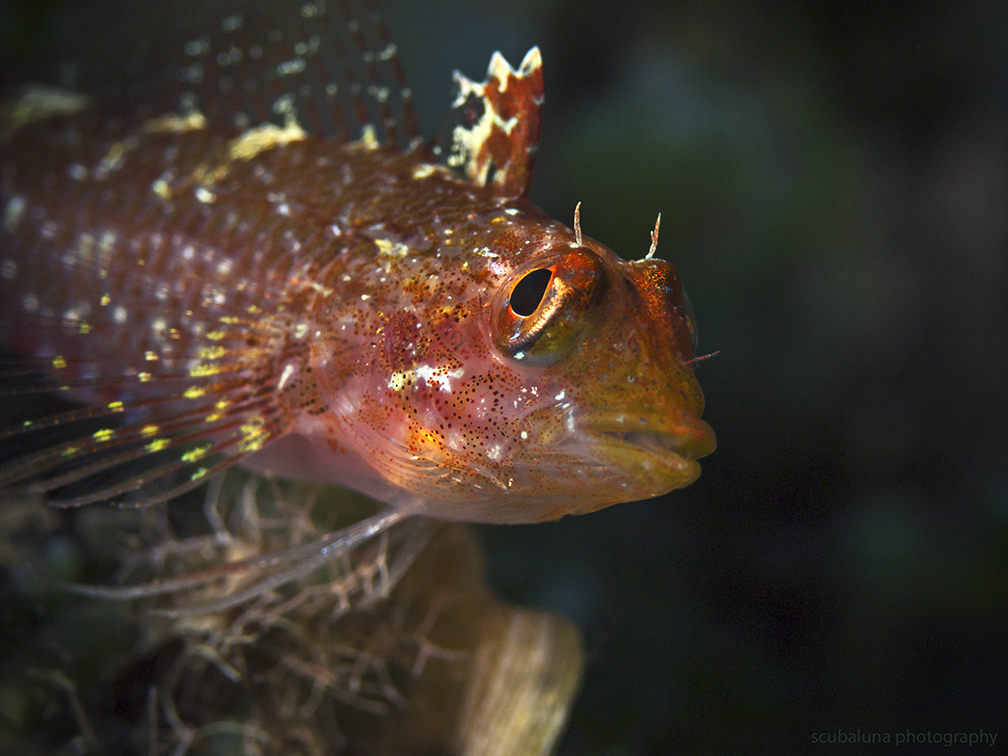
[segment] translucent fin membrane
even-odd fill
[[[405,148],[419,142],[419,131],[395,45],[377,13],[365,2],[326,0],[208,0],[196,3],[177,0],[138,3],[133,0],[91,0],[74,9],[54,47],[62,61],[58,68],[59,85],[79,88],[101,100],[127,100],[142,118],[170,112],[201,112],[212,123],[244,128],[271,121],[283,126],[294,119],[309,133],[344,139],[358,139],[366,129],[379,140]]]
[[[302,602],[324,595],[335,602],[337,615],[362,599],[385,597],[426,543],[431,531],[428,521],[414,518],[399,526],[406,515],[386,508],[351,525],[326,532],[318,521],[317,504],[322,487],[293,483],[285,492],[277,482],[235,471],[213,479],[205,499],[204,516],[211,535],[183,536],[170,531],[165,517],[159,542],[146,551],[134,554],[121,578],[130,581],[137,574],[150,576],[147,582],[116,586],[64,586],[76,594],[115,600],[147,599],[149,610],[171,617],[224,612],[240,605],[248,617],[279,614]]]
[[[0,489],[19,489],[48,494],[56,505],[75,506],[106,500],[120,505],[143,506],[164,501],[201,484],[241,456],[256,450],[282,431],[274,384],[266,370],[270,367],[252,350],[229,346],[239,335],[221,339],[206,359],[159,360],[143,367],[148,372],[124,371],[121,363],[76,362],[61,356],[44,360],[12,358],[0,361],[0,389],[7,403],[18,408],[15,416],[0,423]],[[92,403],[86,407],[74,406],[77,398]],[[47,367],[51,377],[40,376]]]

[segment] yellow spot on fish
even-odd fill
[[[360,139],[349,146],[354,147],[370,151],[378,149],[379,144],[373,124],[366,124],[362,129]]]
[[[164,449],[170,445],[170,441],[167,439],[157,439],[146,445],[145,450],[150,453],[155,453]]]
[[[208,339],[215,341],[221,340],[226,337],[226,332],[222,331],[212,331],[205,334]]]
[[[148,133],[182,133],[205,128],[207,121],[203,114],[195,109],[183,116],[172,113],[166,114],[149,120],[141,127],[141,131]]]
[[[260,415],[257,414],[250,417],[240,428],[243,437],[238,446],[239,451],[243,453],[258,451],[262,447],[270,434],[265,429],[265,419]]]
[[[262,152],[278,146],[283,146],[292,142],[304,140],[307,135],[292,117],[288,118],[283,128],[271,123],[250,129],[228,143],[228,155],[231,160],[242,160],[247,161]]]
[[[198,363],[189,369],[189,376],[195,378],[206,377],[216,375],[225,371],[222,366],[209,365]]]
[[[79,334],[87,334],[91,332],[92,326],[88,323],[82,321],[79,325]]]
[[[110,410],[116,412],[120,412],[124,411],[124,406],[122,401],[113,401],[108,404],[107,407]]]
[[[407,255],[409,251],[409,246],[400,242],[392,242],[386,239],[375,239],[375,243],[379,250],[379,254],[395,257],[403,257]]]
[[[114,430],[106,428],[96,431],[93,435],[94,439],[99,442],[104,442],[110,440],[114,435]]]
[[[194,481],[199,479],[205,476],[208,472],[206,468],[201,467],[194,472],[191,476],[191,480]]]
[[[83,448],[79,445],[70,445],[61,451],[61,457],[68,457],[72,456],[76,454]]]
[[[107,294],[103,294],[100,300],[100,305],[104,307],[108,305],[111,301],[111,297]]]
[[[159,429],[159,426],[155,424],[150,424],[145,426],[141,430],[141,434],[145,437],[149,437],[158,433]]]
[[[27,124],[47,119],[55,115],[69,115],[85,109],[89,103],[88,98],[82,94],[56,88],[33,85],[29,85],[18,100],[11,105],[0,108],[0,134],[10,137],[20,128]]]
[[[67,362],[63,356],[57,356],[53,358],[52,364],[53,368],[58,369],[62,369],[67,367]]]
[[[418,180],[426,178],[437,173],[453,177],[457,175],[439,164],[423,163],[414,168],[412,174],[413,178]]]
[[[400,371],[396,371],[391,374],[387,383],[387,387],[391,390],[396,392],[401,391],[405,384],[407,376],[412,373],[412,371],[406,372]]]
[[[148,372],[142,372],[137,375],[139,381],[142,383],[148,382],[152,379],[152,374]]]
[[[145,352],[145,361],[157,361],[160,357],[154,352],[149,350]]]
[[[183,454],[181,458],[184,462],[190,463],[195,462],[205,457],[208,452],[212,448],[212,444],[207,444],[201,447],[197,447]]]
[[[188,399],[194,399],[203,396],[206,392],[204,388],[196,386],[191,386],[184,392],[183,396]]]
[[[153,193],[165,200],[171,199],[172,194],[169,182],[163,178],[159,178],[153,182],[151,188]]]
[[[138,141],[135,137],[131,137],[124,140],[113,144],[106,155],[101,161],[98,168],[99,172],[105,173],[109,173],[119,169],[123,164],[125,155],[138,145]]]
[[[210,347],[201,349],[199,353],[199,359],[216,360],[226,355],[226,349],[221,346]]]

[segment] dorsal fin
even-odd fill
[[[394,42],[367,0],[161,0],[153,3],[134,0],[91,0],[74,9],[63,38],[56,43],[60,60],[72,56],[71,64],[62,63],[63,84],[75,85],[97,99],[126,99],[144,118],[170,113],[202,113],[210,124],[219,123],[244,128],[270,121],[285,127],[293,121],[310,134],[353,140],[367,133],[385,143],[408,147],[419,143],[419,131]]]
[[[472,184],[491,187],[496,194],[507,197],[523,197],[527,194],[533,171],[539,136],[544,87],[541,55],[537,46],[528,51],[516,72],[498,51],[493,53],[484,83],[475,83],[456,70],[453,76],[459,89],[450,111],[447,126],[443,129],[441,149],[446,164],[461,171]]]

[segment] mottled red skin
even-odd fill
[[[438,165],[423,147],[407,153],[360,143],[344,144],[308,137],[264,150],[247,160],[228,157],[228,144],[240,134],[211,127],[177,133],[151,132],[140,122],[108,121],[88,111],[22,126],[0,149],[0,233],[0,262],[13,274],[0,277],[0,345],[40,358],[77,397],[94,403],[148,403],[150,407],[106,439],[84,439],[84,452],[130,437],[208,440],[227,462],[241,460],[258,469],[344,483],[403,508],[448,519],[497,522],[537,521],[657,495],[692,482],[700,471],[694,459],[713,450],[713,433],[699,418],[704,402],[691,368],[690,329],[677,272],[663,260],[622,261],[607,248],[548,218],[524,199],[504,199]],[[527,355],[509,353],[507,337],[523,323],[508,310],[509,291],[528,271],[553,267],[557,315]],[[125,139],[128,147],[110,164],[108,157]]]

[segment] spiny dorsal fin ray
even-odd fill
[[[228,0],[137,2],[133,0],[91,0],[70,11],[64,38],[57,38],[53,47],[60,61],[61,84],[82,90],[98,100],[125,100],[145,119],[168,113],[202,113],[212,125],[244,128],[268,121],[284,126],[296,122],[310,134],[353,140],[368,132],[388,144],[409,147],[420,141],[409,90],[403,77],[395,44],[368,0]]]
[[[488,186],[497,194],[508,197],[526,196],[532,177],[540,130],[541,110],[544,94],[541,54],[537,46],[529,51],[516,71],[498,51],[492,55],[485,80],[481,83],[474,82],[456,70],[454,77],[458,90],[449,115],[448,126],[443,133],[440,147],[446,164],[461,171],[470,182],[479,186]]]

